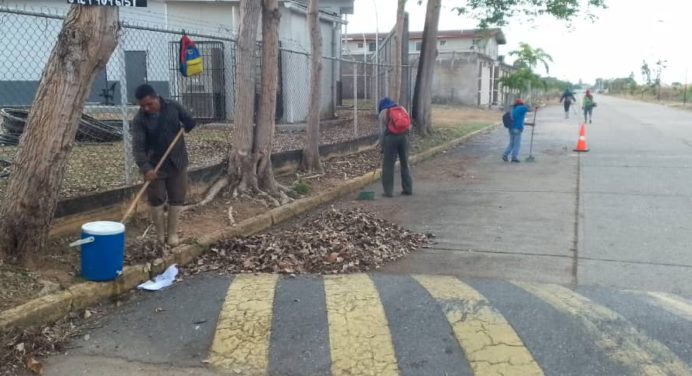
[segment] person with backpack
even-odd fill
[[[590,90],[586,90],[585,96],[584,96],[582,104],[582,108],[584,113],[584,122],[592,123],[592,119],[593,109],[596,105],[592,94]]]
[[[162,245],[165,241],[170,246],[176,246],[180,243],[177,233],[178,219],[185,201],[187,189],[187,180],[188,154],[183,137],[172,147],[171,152],[157,173],[155,167],[173,142],[181,129],[188,133],[195,127],[196,123],[189,113],[177,102],[160,97],[150,85],[145,84],[138,87],[135,92],[135,97],[140,108],[133,121],[132,132],[132,149],[135,160],[145,179],[150,182],[147,191],[147,200],[149,204],[151,217],[156,231],[157,239]],[[168,202],[168,210],[167,221],[164,221],[164,206]]]
[[[568,119],[569,117],[569,112],[572,102],[577,102],[577,100],[569,89],[566,89],[563,94],[560,100],[561,103],[563,103],[565,112],[565,118]]]
[[[508,162],[511,154],[511,162],[516,163],[521,162],[518,158],[521,142],[521,137],[524,127],[526,114],[530,111],[524,103],[522,99],[517,99],[514,104],[512,110],[505,113],[503,117],[503,123],[509,134],[509,143],[505,151],[502,156],[503,161]]]
[[[379,137],[378,144],[383,154],[382,182],[384,190],[384,197],[393,197],[395,164],[398,155],[400,165],[402,184],[402,195],[413,195],[413,186],[408,163],[408,152],[409,146],[408,133],[410,129],[411,120],[407,112],[403,107],[398,105],[388,97],[385,97],[380,100],[378,105],[379,119]]]

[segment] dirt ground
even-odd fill
[[[67,172],[61,190],[60,198],[69,198],[104,191],[125,185],[124,174],[123,143],[110,143],[98,144],[76,144],[69,159]],[[227,125],[202,125],[186,136],[186,142],[190,157],[190,168],[204,167],[222,162],[226,157],[231,134]],[[332,144],[347,141],[355,138],[351,127],[353,115],[346,111],[341,116],[340,120],[326,122],[321,131],[321,144]],[[278,152],[300,149],[304,142],[304,130],[285,130],[279,129],[275,135],[273,151]],[[366,136],[375,133],[375,115],[368,113],[359,113],[359,124],[358,137]],[[12,161],[17,151],[17,146],[0,146],[0,160]],[[2,195],[8,180],[0,177],[0,195]],[[135,182],[140,182],[141,176],[135,168],[131,173]]]
[[[52,239],[45,252],[38,257],[37,271],[33,272],[0,265],[0,311],[9,308],[44,293],[65,287],[82,280],[79,274],[79,250],[68,248],[68,244],[76,239],[76,236]],[[293,187],[299,185],[308,192],[301,191],[304,197],[320,193],[345,181],[379,168],[381,163],[381,155],[375,149],[332,159],[323,162],[324,172],[307,176],[299,173],[283,176],[277,178],[284,186]],[[229,207],[233,206],[233,216],[236,223],[268,210],[267,206],[257,201],[232,199],[228,194],[223,194],[206,206],[187,211],[182,215],[180,229],[183,241],[230,226],[228,214]],[[498,122],[500,113],[473,109],[445,107],[436,107],[433,116],[436,127],[433,136],[423,139],[415,135],[411,135],[411,148],[413,153],[471,132],[489,124]],[[128,223],[126,235],[126,264],[135,264],[156,259],[162,255],[163,249],[154,242],[155,236],[147,218],[139,217]],[[460,174],[465,173],[455,164],[454,170]],[[200,197],[190,197],[188,202],[196,202]],[[383,218],[393,218],[383,212]]]

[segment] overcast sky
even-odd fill
[[[512,20],[504,29],[508,45],[501,46],[500,53],[505,54],[516,48],[520,42],[527,42],[533,46],[542,48],[552,56],[554,61],[550,68],[550,75],[576,82],[580,79],[590,83],[597,78],[626,77],[633,71],[636,79],[641,82],[641,61],[646,60],[652,65],[659,59],[668,61],[663,77],[664,82],[685,82],[687,68],[692,68],[692,49],[689,36],[692,20],[692,0],[606,0],[609,9],[595,11],[598,19],[594,22],[579,18],[571,24],[548,17],[540,18],[532,22],[525,19]],[[381,33],[386,33],[394,26],[397,0],[355,0],[354,15],[349,16],[348,32],[374,32],[377,24]],[[452,10],[455,5],[463,4],[465,0],[442,0],[443,5],[440,21],[440,29],[465,29],[477,27],[477,21],[459,16]],[[425,3],[419,6],[417,0],[408,0],[407,9],[410,16],[410,29],[415,32],[423,29],[425,14]]]

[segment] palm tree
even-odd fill
[[[532,71],[541,63],[544,67],[547,73],[549,73],[549,62],[553,62],[552,57],[541,48],[533,48],[527,43],[520,43],[520,49],[510,52],[510,56],[515,56],[516,58],[514,65],[519,69],[511,76],[515,85],[520,87],[522,92],[522,96],[524,96],[524,90],[528,91],[529,100],[532,100],[533,94],[532,86],[537,84],[540,80],[539,76]]]
[[[533,48],[527,43],[520,43],[520,49],[510,52],[510,56],[516,56],[515,65],[533,70],[537,67],[539,63],[543,65],[547,73],[549,73],[549,62],[552,63],[553,61],[552,57],[540,48]]]

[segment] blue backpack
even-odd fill
[[[193,42],[187,35],[183,35],[180,41],[179,64],[180,73],[185,77],[189,77],[201,74],[203,71],[203,62],[202,57],[198,49]]]

